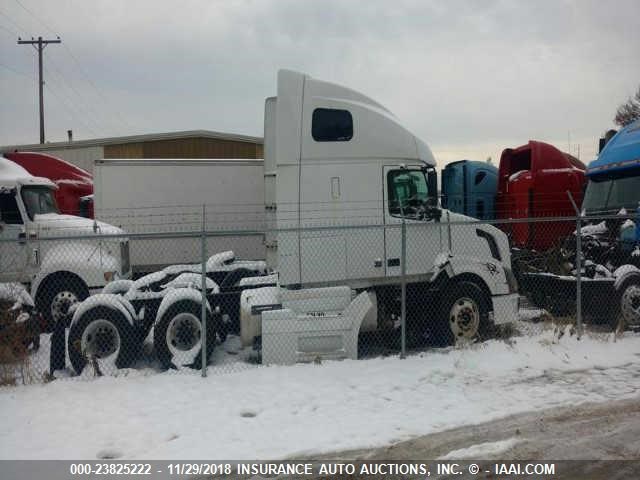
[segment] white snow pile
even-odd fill
[[[601,223],[583,226],[581,229],[581,235],[601,235],[607,232],[606,222],[602,221]],[[576,231],[573,232],[576,234]]]
[[[33,307],[34,303],[31,297],[24,287],[18,283],[0,283],[0,301],[14,304],[10,309],[15,310],[22,308],[22,306],[29,306]]]
[[[424,434],[487,421],[526,411],[637,396],[640,385],[640,335],[630,334],[615,341],[584,337],[580,341],[567,333],[558,340],[551,330],[538,336],[517,338],[510,344],[495,340],[463,349],[436,350],[402,359],[395,357],[339,361],[281,367],[257,367],[226,374],[211,374],[205,380],[198,375],[165,373],[149,375],[130,370],[126,376],[96,378],[90,381],[56,381],[46,384],[0,389],[0,410],[5,413],[0,436],[0,459],[95,459],[107,450],[111,457],[130,459],[277,459],[386,445]],[[508,446],[504,444],[477,446],[481,456]]]
[[[514,437],[508,439],[494,442],[487,442],[473,445],[466,448],[454,450],[438,458],[438,460],[449,460],[472,459],[486,459],[490,457],[495,457],[509,450],[522,441]]]

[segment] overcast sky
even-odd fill
[[[490,155],[497,165],[502,148],[519,146],[531,139],[548,141],[588,162],[596,155],[597,139],[612,123],[617,105],[633,94],[640,84],[640,1],[614,1],[413,1],[397,0],[337,1],[107,0],[0,0],[0,145],[38,142],[37,55],[30,45],[16,45],[17,36],[54,38],[58,34],[64,43],[47,47],[44,54],[46,139],[50,141],[66,140],[66,129],[73,129],[75,139],[197,129],[262,136],[264,98],[276,93],[276,73],[279,68],[290,68],[358,90],[386,106],[412,131],[430,145],[440,165],[463,158],[484,160]]]

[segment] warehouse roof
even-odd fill
[[[0,151],[6,152],[15,150],[26,151],[37,151],[55,148],[56,149],[101,146],[166,140],[170,140],[186,138],[206,138],[259,144],[263,144],[263,138],[243,135],[204,130],[190,130],[185,131],[137,135],[94,139],[53,142],[48,142],[44,144],[29,144],[0,146]]]

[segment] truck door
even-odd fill
[[[27,258],[27,249],[25,239],[25,227],[22,216],[17,203],[15,189],[0,190],[0,281],[24,281],[26,276]]]
[[[403,214],[406,222],[406,273],[410,275],[425,274],[431,272],[436,256],[442,251],[441,244],[441,231],[440,224],[434,220],[427,220],[423,218],[421,207],[429,196],[435,196],[435,192],[428,192],[428,183],[424,173],[419,166],[402,168],[385,166],[383,172],[385,237],[386,273],[389,277],[399,276],[401,272],[401,227]]]

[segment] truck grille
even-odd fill
[[[128,274],[130,270],[130,263],[129,244],[128,240],[120,243],[121,269],[121,273],[123,276]]]

